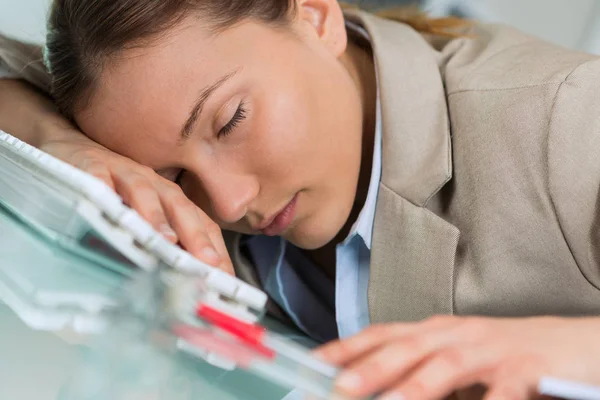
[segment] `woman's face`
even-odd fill
[[[311,15],[294,22],[287,31],[256,22],[246,22],[213,35],[196,19],[189,20],[152,45],[127,51],[105,67],[93,97],[88,106],[76,115],[77,123],[88,136],[112,150],[150,167],[168,179],[177,179],[187,196],[223,228],[249,234],[280,235],[300,247],[310,249],[321,247],[333,239],[346,222],[353,205],[360,166],[362,126],[362,107],[358,89],[343,61],[346,43],[331,43],[340,38],[331,37],[331,29],[344,30],[342,17],[325,32]]]

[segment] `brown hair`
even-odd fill
[[[193,12],[206,17],[205,21],[211,21],[211,28],[217,30],[227,28],[244,19],[251,18],[271,24],[284,24],[295,14],[295,0],[92,0],[54,0],[49,19],[45,63],[52,76],[51,93],[60,110],[71,120],[77,106],[85,106],[93,92],[99,72],[110,57],[125,49],[141,45],[174,27],[186,16]],[[452,36],[458,20],[450,18],[440,19],[429,19],[415,7],[381,12],[382,16],[406,23],[422,33],[439,34]]]

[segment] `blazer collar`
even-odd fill
[[[439,67],[437,53],[422,36],[407,26],[403,24],[379,18],[370,14],[358,11],[348,11],[346,18],[364,27],[370,36],[378,74],[382,117],[382,183],[399,195],[418,206],[425,206],[427,202],[452,176],[451,142],[448,112],[444,87]]]

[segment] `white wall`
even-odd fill
[[[45,23],[47,10],[51,0],[0,0],[0,32],[6,33],[23,40],[37,42],[43,42],[45,35]]]
[[[590,13],[590,22],[586,28],[585,32],[581,39],[580,45],[578,47],[587,51],[591,52],[595,54],[600,54],[600,1],[595,0],[593,8]]]
[[[485,10],[486,16],[493,20],[507,22],[522,30],[541,37],[553,42],[567,47],[578,48],[582,46],[583,38],[587,33],[587,27],[597,16],[592,13],[596,0],[475,0],[474,3],[480,3],[480,7]]]
[[[505,23],[554,43],[568,47],[600,54],[600,1],[596,0],[425,0],[425,8],[431,10],[437,15],[444,15],[452,6],[464,9],[468,14],[484,21]]]

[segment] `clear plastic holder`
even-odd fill
[[[236,311],[224,309],[214,302],[210,292],[203,287],[204,282],[191,280],[180,275],[169,274],[166,278],[165,302],[169,305],[170,313],[173,317],[169,330],[177,339],[176,346],[224,369],[242,368],[265,379],[289,388],[297,388],[317,399],[326,399],[332,397],[333,381],[339,370],[317,359],[308,352],[306,348],[283,336],[268,330],[256,323],[236,317]]]
[[[205,280],[209,289],[247,309],[256,319],[263,315],[267,298],[266,294],[242,281],[200,261],[179,247],[169,242],[138,215],[136,211],[126,206],[118,195],[100,180],[53,157],[0,130],[0,202],[41,234],[51,238],[65,248],[85,252],[90,248],[87,255],[91,257],[103,252],[114,256],[118,253],[128,261],[130,266],[150,271],[163,263],[176,270],[192,272]]]
[[[57,332],[65,330],[73,330],[80,333],[101,333],[105,326],[101,314],[103,310],[115,306],[114,298],[120,289],[124,276],[117,271],[127,267],[120,267],[118,262],[98,256],[93,262],[91,258],[83,258],[56,245],[46,237],[38,234],[6,209],[0,206],[0,252],[2,260],[0,264],[0,301],[4,301],[17,315],[20,319],[33,329]]]
[[[137,398],[180,399],[188,398],[233,399],[274,399],[273,393],[279,393],[282,399],[293,387],[309,386],[306,391],[299,390],[292,399],[321,398],[317,396],[307,397],[305,393],[325,393],[330,384],[330,374],[321,375],[322,368],[314,368],[306,346],[311,344],[304,338],[296,337],[284,329],[282,334],[265,333],[262,342],[268,353],[259,350],[219,327],[197,317],[198,306],[202,304],[219,305],[211,301],[211,292],[204,291],[205,281],[164,267],[161,280],[156,275],[138,270],[130,279],[60,249],[0,208],[0,224],[6,240],[0,241],[0,252],[5,256],[0,267],[0,296],[31,328],[67,334],[73,331],[84,334],[87,345],[81,348],[84,356],[77,374],[63,392],[64,399],[126,399]],[[102,298],[112,301],[98,313],[93,312],[94,305],[85,310],[78,307],[88,301],[81,298],[74,302],[66,302],[51,306],[39,299],[53,294]],[[279,331],[273,321],[267,321],[270,328]],[[187,327],[194,335],[183,335]],[[264,391],[270,393],[268,397],[260,395]]]
[[[0,203],[26,224],[48,239],[68,250],[76,251],[83,257],[97,258],[100,253],[110,258],[118,258],[120,267],[127,266],[134,268],[152,268],[158,261],[143,252],[135,246],[131,246],[132,239],[113,227],[103,214],[101,209],[92,205],[88,199],[65,181],[61,180],[58,172],[45,168],[43,163],[52,160],[61,167],[64,175],[68,171],[79,171],[22,142],[17,142],[9,135],[0,131]],[[116,249],[105,237],[109,233],[115,238],[113,242],[121,243],[120,249]],[[122,250],[126,246],[130,248],[124,255]],[[126,273],[122,268],[119,272]],[[101,227],[99,233],[97,226]]]
[[[65,399],[134,399],[137,392],[145,399],[180,398],[169,393],[170,383],[159,379],[148,381],[148,376],[168,376],[164,369],[172,369],[182,377],[190,372],[186,369],[182,372],[176,360],[183,356],[203,360],[224,370],[245,371],[249,374],[288,389],[299,388],[312,399],[331,398],[332,381],[337,371],[312,357],[305,348],[280,335],[265,330],[256,324],[263,316],[267,295],[245,283],[195,259],[188,253],[167,242],[100,181],[0,131],[0,206],[12,213],[11,222],[1,221],[6,226],[13,224],[11,232],[19,232],[16,223],[26,226],[72,255],[97,262],[99,270],[132,277],[126,290],[119,289],[120,300],[106,293],[94,298],[94,281],[88,275],[86,284],[71,282],[62,289],[55,287],[73,279],[76,267],[65,273],[65,280],[47,279],[50,266],[53,274],[62,269],[58,263],[21,270],[8,267],[0,269],[0,296],[36,329],[55,330],[69,324],[90,327],[95,320],[103,326],[95,344],[91,347],[80,378],[65,392]],[[149,374],[138,372],[149,368]],[[22,244],[19,237],[12,242]],[[148,390],[137,391],[144,385]],[[119,254],[129,261],[118,259]]]
[[[332,392],[335,369],[313,358],[306,349],[279,335],[265,331],[262,342],[251,344],[208,320],[194,317],[189,311],[192,304],[186,301],[203,300],[202,281],[164,269],[138,274],[130,283],[124,292],[118,307],[111,312],[108,332],[97,339],[85,356],[79,373],[64,390],[61,400],[90,400],[110,398],[114,400],[145,399],[157,400],[210,398],[207,393],[215,392],[214,381],[207,381],[207,376],[197,376],[182,359],[197,357],[224,370],[244,370],[253,379],[280,386],[282,394],[297,389],[298,399],[343,399]]]

